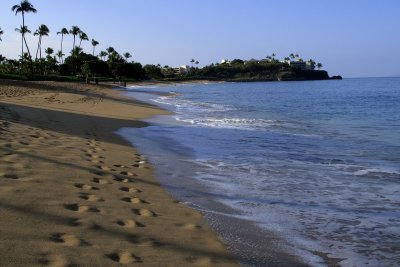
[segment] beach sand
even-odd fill
[[[21,82],[0,80],[0,266],[114,266],[127,265],[160,266],[235,266],[236,262],[205,223],[199,213],[174,200],[155,180],[151,165],[126,142],[112,132],[122,127],[141,127],[146,125],[138,119],[166,112],[150,105],[122,97],[117,90],[113,90],[110,86],[47,82]]]

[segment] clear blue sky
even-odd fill
[[[337,0],[333,1],[313,0],[302,1],[296,0],[140,0],[116,0],[112,1],[100,0],[30,0],[39,11],[35,14],[27,14],[26,23],[33,32],[42,22],[50,28],[50,37],[43,39],[43,46],[59,50],[60,40],[56,33],[63,27],[69,28],[73,25],[77,25],[92,38],[100,42],[97,52],[111,46],[120,52],[131,52],[134,60],[145,64],[178,65],[187,64],[193,58],[199,61],[201,66],[225,59],[242,58],[240,59],[262,58],[275,52],[280,59],[293,52],[305,59],[311,58],[322,63],[331,75],[341,74],[346,77],[359,77],[400,75],[400,0]],[[21,15],[15,16],[11,11],[11,6],[17,4],[20,0],[0,0],[0,26],[4,31],[3,40],[0,44],[0,53],[8,57],[16,58],[20,50],[20,36],[13,30],[22,23]],[[69,51],[72,45],[72,36],[66,36],[64,48]],[[35,36],[28,39],[31,50],[38,44]],[[91,44],[87,41],[83,46],[86,52],[91,52]]]

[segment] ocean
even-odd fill
[[[221,238],[245,266],[279,266],[279,256],[281,251],[295,256],[307,266],[326,266],[335,263],[341,266],[400,266],[400,78],[361,78],[340,80],[289,82],[225,83],[202,83],[153,86],[127,87],[125,94],[158,105],[173,112],[172,115],[150,118],[148,127],[136,129],[126,128],[120,129],[118,133],[131,142],[155,165],[157,177],[167,190],[182,202],[201,211],[209,223],[219,234]]]

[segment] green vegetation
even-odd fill
[[[92,50],[87,54],[81,47],[83,41],[89,41],[89,36],[74,24],[70,29],[62,28],[56,35],[61,35],[60,48],[56,53],[54,49],[49,47],[45,49],[46,57],[42,57],[42,38],[50,35],[50,29],[45,24],[41,24],[33,34],[39,37],[34,61],[25,36],[31,32],[25,24],[25,14],[37,12],[36,8],[27,0],[23,0],[20,4],[12,6],[12,10],[17,16],[20,12],[22,16],[22,26],[16,29],[21,35],[21,54],[19,59],[8,59],[0,55],[0,78],[6,79],[72,81],[87,79],[92,77],[98,80],[122,79],[127,80],[143,80],[147,79],[160,80],[190,80],[201,79],[235,81],[259,81],[329,79],[326,71],[314,70],[315,66],[320,70],[322,63],[316,63],[312,60],[305,62],[296,54],[291,53],[284,61],[277,60],[275,52],[263,59],[259,60],[247,60],[236,59],[231,61],[225,60],[220,64],[212,64],[201,68],[197,67],[200,61],[193,59],[188,62],[192,65],[179,68],[172,68],[168,66],[154,65],[147,65],[143,66],[139,63],[129,60],[133,55],[128,52],[120,54],[111,46],[95,55],[95,50],[99,42],[91,38]],[[72,50],[65,54],[63,48],[64,36],[69,34],[73,36]],[[3,31],[0,27],[0,42]],[[304,63],[300,67],[297,63]]]

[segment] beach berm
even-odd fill
[[[153,106],[123,97],[109,85],[90,85],[75,83],[36,82],[0,80],[0,266],[118,266],[122,265],[163,266],[235,266],[236,262],[217,237],[204,222],[200,214],[175,200],[155,180],[152,167],[144,157],[113,132],[122,127],[142,127],[147,125],[139,119],[166,112]]]

